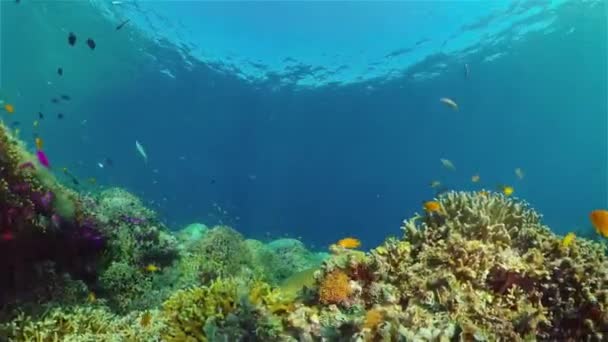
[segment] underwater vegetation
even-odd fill
[[[359,251],[360,241],[348,236],[330,247],[330,254],[310,252],[299,240],[283,239],[267,242],[246,239],[231,227],[194,224],[174,233],[132,194],[116,188],[89,195],[80,194],[56,182],[49,171],[34,162],[23,145],[0,126],[1,218],[0,260],[1,290],[0,340],[17,341],[374,341],[452,341],[538,340],[603,341],[608,339],[608,261],[605,244],[583,238],[558,236],[542,223],[540,214],[521,200],[496,192],[445,192],[424,206],[425,211],[403,221],[403,237],[391,237],[369,252]]]

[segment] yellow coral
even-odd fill
[[[363,327],[372,330],[376,328],[383,320],[384,319],[384,315],[382,311],[377,308],[375,308],[368,311],[367,311],[364,322]]]
[[[349,282],[349,277],[342,271],[337,269],[326,275],[320,285],[319,292],[319,299],[322,304],[340,304],[347,300],[351,293],[351,290]]]
[[[218,279],[207,287],[201,287],[178,291],[171,296],[163,305],[163,313],[167,321],[168,329],[164,336],[164,340],[171,341],[207,341],[203,328],[208,319],[223,319],[229,314],[236,310],[238,301],[237,290],[237,283],[233,280],[226,280]]]

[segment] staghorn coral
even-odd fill
[[[22,314],[9,323],[0,324],[0,340],[51,342],[60,341],[73,342],[96,341],[161,341],[160,334],[165,327],[164,317],[156,310],[141,312],[133,312],[125,316],[120,317],[101,307],[91,307],[85,306],[73,308],[54,308],[39,317],[33,317]],[[146,324],[142,324],[143,315],[147,315]]]

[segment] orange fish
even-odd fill
[[[344,248],[351,249],[358,248],[361,244],[360,240],[351,237],[347,237],[338,241],[337,244],[338,245]]]
[[[10,104],[6,104],[5,103],[4,108],[8,113],[13,113],[14,111],[14,106]]]
[[[596,210],[592,211],[590,215],[590,219],[596,231],[604,237],[608,237],[608,210]]]
[[[436,212],[440,211],[441,207],[440,203],[436,201],[428,201],[424,203],[423,206],[426,211],[430,213],[432,212]]]

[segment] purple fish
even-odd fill
[[[46,155],[42,150],[38,150],[36,153],[38,160],[40,164],[47,168],[50,168],[50,164],[48,159]]]

